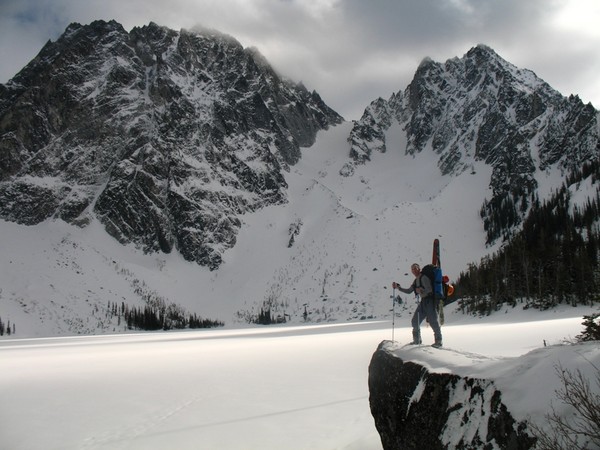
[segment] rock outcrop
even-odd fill
[[[535,439],[528,434],[526,424],[515,420],[502,401],[502,395],[491,380],[463,377],[449,373],[431,373],[424,367],[417,363],[403,360],[393,354],[394,343],[384,340],[374,354],[369,367],[370,408],[385,450],[413,449],[417,450],[458,449],[527,449],[533,446]]]

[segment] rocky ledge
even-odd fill
[[[383,341],[373,355],[369,368],[370,407],[385,450],[400,449],[530,449],[536,440],[528,434],[526,423],[515,421],[502,400],[502,395],[491,380],[463,377],[449,373],[432,373],[425,367],[415,362],[403,361],[394,351],[397,347],[392,341]]]

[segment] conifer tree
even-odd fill
[[[580,341],[600,341],[600,313],[596,314],[589,315],[587,316],[583,316],[584,321],[582,324],[584,328],[583,332],[576,337]]]
[[[579,183],[587,177],[592,177],[593,181],[600,180],[600,164],[594,160],[579,170],[575,170],[567,175],[565,184],[542,204],[534,193],[530,196],[529,211],[522,223],[521,231],[512,235],[503,248],[493,255],[482,259],[480,263],[470,265],[467,272],[461,274],[456,284],[463,298],[463,308],[471,312],[487,313],[503,303],[515,304],[516,298],[525,299],[528,305],[545,308],[564,302],[576,304],[596,301],[600,294],[599,237],[600,207],[600,188],[584,203],[573,206],[569,186]],[[516,192],[514,196],[484,202],[481,212],[489,242],[502,235],[509,236],[511,227],[516,223],[516,206],[520,201],[521,209],[528,198]]]

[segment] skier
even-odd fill
[[[413,292],[420,297],[420,301],[415,311],[411,322],[413,329],[413,339],[412,344],[419,345],[422,343],[420,332],[420,323],[426,318],[434,333],[434,343],[432,346],[437,348],[442,347],[442,339],[441,328],[438,320],[437,307],[438,300],[435,298],[432,285],[432,281],[422,273],[419,264],[415,263],[411,265],[411,271],[415,277],[415,279],[409,288],[402,288],[399,283],[393,282],[392,287],[408,294]]]

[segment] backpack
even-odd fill
[[[435,300],[436,299],[444,299],[444,290],[442,280],[442,272],[440,268],[432,264],[426,264],[421,270],[421,274],[426,276],[430,280]]]

